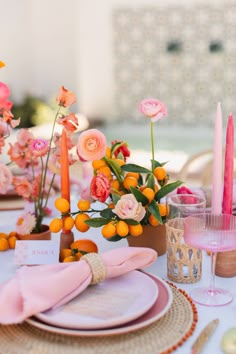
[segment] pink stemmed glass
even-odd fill
[[[184,218],[184,238],[186,243],[194,247],[211,252],[211,278],[209,287],[196,288],[192,290],[190,294],[193,300],[197,303],[208,306],[221,306],[230,303],[233,299],[232,294],[227,290],[215,287],[215,264],[217,252],[222,252],[236,249],[236,216],[227,214],[221,215],[216,215],[208,213],[197,214]]]

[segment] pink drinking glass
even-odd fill
[[[217,252],[230,251],[236,249],[236,216],[227,214],[221,215],[216,215],[208,213],[197,214],[184,218],[184,238],[186,243],[194,247],[211,252],[211,275],[209,287],[196,288],[191,291],[190,295],[194,301],[200,304],[208,306],[221,306],[230,303],[233,299],[232,294],[227,290],[215,287],[215,264]]]

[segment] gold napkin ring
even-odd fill
[[[102,259],[100,255],[96,253],[89,253],[84,255],[80,258],[80,262],[81,260],[85,260],[87,262],[91,269],[92,273],[92,279],[91,284],[96,284],[102,281],[106,278],[106,269]]]

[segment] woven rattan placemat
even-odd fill
[[[173,351],[185,341],[194,331],[197,321],[197,311],[195,306],[185,292],[177,288],[172,284],[170,284],[173,292],[173,302],[169,310],[163,317],[147,327],[133,332],[119,335],[99,337],[78,337],[66,336],[47,332],[37,328],[33,327],[26,323],[18,325],[0,326],[0,354],[63,354],[67,353],[74,354],[119,354],[123,353],[128,354],[148,354],[169,353]]]

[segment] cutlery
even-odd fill
[[[214,319],[201,331],[197,338],[194,342],[191,348],[192,351],[191,354],[200,354],[204,346],[209,339],[210,337],[213,333],[219,322],[219,319]]]

